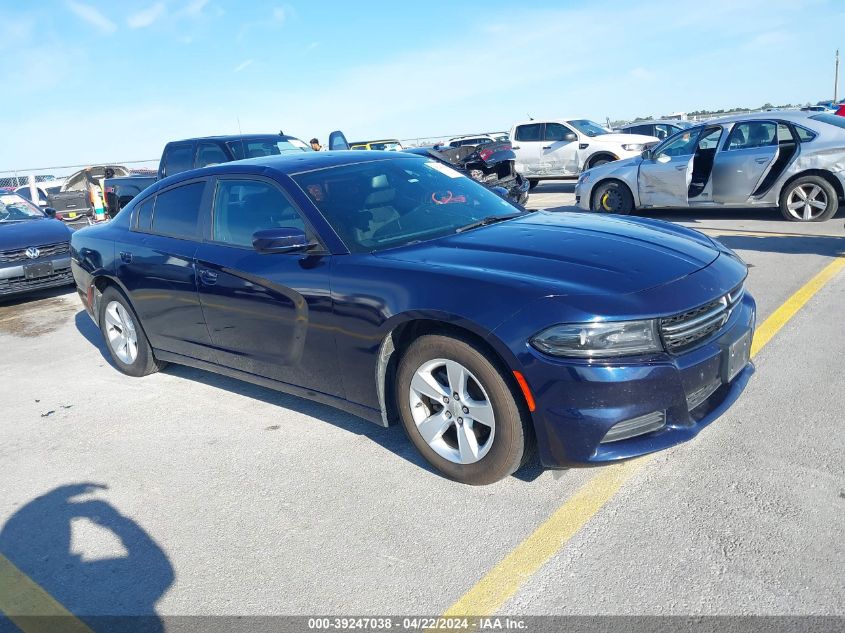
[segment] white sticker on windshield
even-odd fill
[[[425,165],[451,178],[459,178],[464,175],[455,170],[438,162],[432,161],[427,161]]]

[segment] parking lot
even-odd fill
[[[758,337],[754,347],[756,373],[737,404],[693,441],[650,457],[606,468],[543,472],[534,464],[496,485],[472,488],[442,478],[424,463],[398,427],[384,428],[329,407],[202,371],[175,366],[143,379],[128,378],[111,367],[99,333],[71,287],[0,304],[0,379],[4,393],[0,445],[3,470],[0,505],[0,612],[21,604],[82,617],[96,615],[441,615],[845,615],[845,475],[841,376],[845,374],[842,310],[845,300],[843,213],[829,223],[785,223],[776,208],[744,211],[674,211],[649,214],[693,227],[723,241],[750,265],[748,286],[758,302]],[[573,181],[542,182],[531,194],[530,207],[566,211],[574,205]],[[18,590],[10,593],[8,581],[16,573]]]

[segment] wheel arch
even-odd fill
[[[472,344],[485,352],[498,368],[514,395],[516,401],[524,415],[530,415],[523,395],[513,373],[513,368],[519,366],[513,354],[502,341],[476,324],[465,320],[446,319],[429,315],[424,317],[409,317],[400,319],[391,326],[380,345],[376,369],[376,381],[383,426],[387,426],[398,420],[398,410],[394,395],[394,388],[398,364],[404,352],[413,341],[424,335],[439,335],[450,336]]]
[[[585,161],[584,166],[588,169],[592,167],[595,160],[599,158],[608,158],[612,162],[620,159],[619,157],[607,150],[599,150],[594,153],[588,156]]]
[[[845,190],[841,181],[830,171],[823,169],[805,169],[789,177],[780,188],[777,200],[780,202],[784,193],[791,183],[799,178],[809,176],[816,176],[822,178],[828,182],[833,188],[840,200],[845,198]]]
[[[100,302],[103,294],[107,288],[112,286],[118,289],[124,296],[137,315],[137,310],[132,301],[129,293],[125,286],[114,276],[104,271],[93,274],[90,282],[92,291],[91,297],[92,301],[91,309],[93,313],[93,317],[99,328]],[[139,326],[143,328],[143,325],[139,322]]]

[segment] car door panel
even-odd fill
[[[543,123],[531,123],[517,126],[514,131],[514,139],[511,145],[516,156],[515,167],[516,171],[527,177],[547,175],[542,165],[542,158],[543,146],[548,144],[543,139]]]
[[[131,242],[115,242],[115,272],[129,293],[129,298],[139,318],[152,347],[158,349],[215,363],[217,359],[214,353],[199,301],[194,256],[198,245],[191,241],[156,235],[133,234]]]
[[[687,192],[691,176],[693,155],[665,157],[669,160],[645,160],[641,163],[638,182],[639,186],[639,194],[641,206],[648,207],[683,207],[688,205]]]
[[[739,122],[731,131],[714,160],[712,176],[713,180],[713,201],[722,204],[742,204],[746,203],[758,185],[762,181],[777,158],[779,151],[775,135],[777,123],[766,121]],[[771,138],[767,138],[768,130],[770,130]]]
[[[547,123],[545,127],[544,136],[545,141],[541,147],[541,153],[540,162],[543,173],[558,175],[578,175],[578,148],[579,144],[577,140],[569,141],[564,139],[564,135],[573,131],[559,123]]]
[[[238,247],[215,244],[202,244],[196,254],[202,308],[219,363],[238,370],[333,395],[343,396],[338,375],[334,331],[332,327],[331,256],[308,256],[301,254],[263,254]]]

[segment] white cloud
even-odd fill
[[[272,14],[273,19],[277,22],[282,23],[287,19],[288,15],[287,10],[282,7],[274,7]]]
[[[247,59],[234,68],[233,72],[237,73],[242,71],[251,65],[254,61],[253,59]]]
[[[127,23],[129,27],[135,29],[147,27],[154,23],[166,13],[166,7],[164,2],[157,2],[149,7],[130,15],[127,19]]]
[[[71,12],[81,19],[104,33],[112,33],[117,30],[117,25],[105,15],[92,6],[71,0],[67,0],[66,5]]]
[[[188,3],[180,12],[180,14],[193,17],[197,16],[201,14],[205,6],[208,4],[209,0],[194,0]]]

